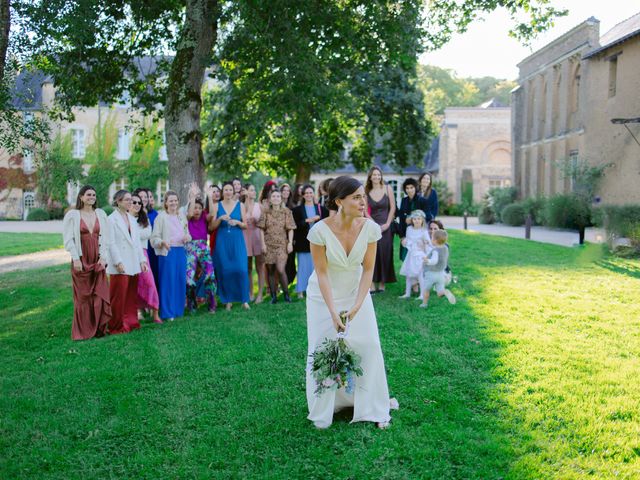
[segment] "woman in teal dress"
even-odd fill
[[[223,199],[213,206],[212,214],[215,219],[213,223],[213,228],[218,230],[213,259],[216,276],[218,280],[218,294],[222,303],[226,304],[226,309],[230,310],[233,302],[242,303],[243,308],[249,309],[249,289],[247,255],[246,246],[242,230],[246,228],[246,215],[242,203],[234,198],[234,189],[231,182],[224,182],[222,192]]]

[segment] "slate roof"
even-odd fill
[[[481,108],[485,109],[490,108],[503,108],[508,107],[510,106],[498,100],[494,97],[485,102],[480,104],[477,108]]]
[[[622,43],[631,38],[640,35],[640,12],[616,25],[603,35],[601,37],[599,42],[601,46],[587,53],[583,58],[589,58],[594,56],[609,48]]]
[[[14,88],[11,95],[12,99],[12,103],[15,109],[23,111],[31,111],[40,110],[42,105],[42,84],[50,80],[50,78],[41,72],[22,71],[17,77]]]
[[[17,110],[28,111],[42,110],[42,87],[43,83],[52,82],[52,78],[38,71],[34,72],[30,71],[23,71],[17,76],[16,81],[12,94],[12,103]],[[142,81],[149,75],[155,72],[162,57],[143,56],[134,58],[132,62],[136,69],[139,77]],[[111,103],[101,101],[99,106],[107,106]],[[172,57],[165,57],[169,59]]]

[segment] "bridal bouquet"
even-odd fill
[[[336,339],[327,339],[310,355],[313,361],[312,366],[312,373],[317,385],[315,392],[318,396],[329,390],[337,390],[338,388],[345,387],[347,393],[353,393],[355,386],[355,376],[361,376],[363,372],[360,366],[361,361],[360,356],[344,342],[348,332],[349,323],[348,325],[347,312],[340,312],[340,316],[347,328],[344,332],[339,332]]]

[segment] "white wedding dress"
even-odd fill
[[[381,349],[375,313],[371,297],[368,293],[362,306],[351,322],[346,339],[347,344],[361,356],[362,376],[356,377],[355,390],[352,394],[347,394],[344,388],[328,391],[319,396],[315,394],[316,384],[311,372],[312,359],[308,356],[306,375],[306,390],[309,412],[308,418],[319,428],[326,428],[331,425],[334,412],[353,405],[354,411],[352,422],[367,421],[384,423],[390,421],[390,402],[384,362]],[[352,309],[355,302],[362,272],[362,263],[369,243],[377,242],[381,237],[380,226],[367,218],[348,256],[340,242],[323,220],[313,226],[307,237],[311,243],[325,246],[328,265],[328,274],[335,307],[338,312]],[[333,325],[332,319],[319,287],[317,276],[315,270],[310,278],[307,290],[307,304],[308,355],[327,338],[335,338],[337,333]]]

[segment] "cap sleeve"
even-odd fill
[[[307,238],[310,243],[317,245],[325,246],[326,242],[324,234],[322,231],[322,227],[320,226],[322,222],[318,222],[310,229]]]
[[[379,241],[382,236],[381,229],[379,225],[371,220],[367,220],[368,236],[368,243],[373,243]]]

